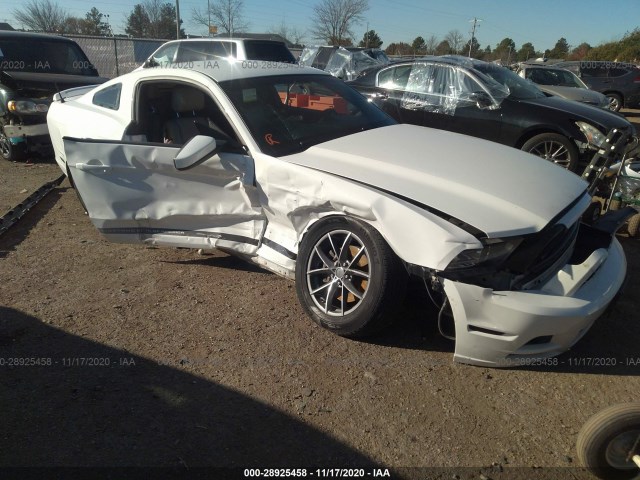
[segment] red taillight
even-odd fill
[[[640,83],[640,76],[638,76],[634,78],[633,82],[636,83]]]

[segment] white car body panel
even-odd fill
[[[242,254],[254,254],[264,226],[264,218],[253,183],[253,164],[241,155],[223,153],[206,162],[186,171],[178,171],[172,162],[180,148],[173,146],[151,146],[104,142],[84,142],[65,138],[64,145],[73,178],[79,192],[88,191],[93,193],[84,197],[85,205],[95,226],[110,240],[125,243],[139,241],[156,245],[202,248],[230,247]]]
[[[356,180],[384,190],[397,193],[460,219],[483,230],[489,237],[512,236],[539,231],[567,205],[584,193],[587,184],[574,174],[557,174],[558,166],[534,156],[520,151],[515,152],[495,143],[439,130],[407,125],[396,125],[344,137],[312,147],[302,153],[284,158],[288,161]],[[451,153],[455,144],[455,156]]]
[[[405,265],[423,272],[425,280],[439,279],[452,309],[456,330],[455,361],[496,367],[516,365],[520,358],[555,356],[574,344],[605,309],[619,289],[627,271],[623,251],[615,239],[610,247],[598,249],[580,265],[568,265],[569,250],[542,274],[517,291],[498,291],[446,278],[443,271],[462,251],[482,249],[481,238],[505,238],[540,233],[553,222],[567,226],[574,225],[591,201],[581,178],[537,157],[498,144],[443,131],[407,125],[392,125],[338,138],[311,147],[302,152],[277,158],[262,152],[257,141],[216,81],[293,73],[329,75],[310,68],[273,68],[267,63],[256,69],[241,68],[241,63],[225,64],[214,67],[201,66],[194,70],[148,69],[114,79],[99,88],[122,82],[121,108],[115,112],[92,104],[94,91],[65,102],[53,102],[48,119],[58,162],[65,174],[68,168],[95,226],[112,241],[210,249],[219,248],[242,256],[281,275],[293,278],[300,245],[311,225],[329,216],[343,215],[374,226]],[[176,170],[173,161],[180,149],[175,145],[142,143],[124,134],[135,116],[133,101],[140,83],[162,80],[180,82],[196,86],[214,99],[246,148],[246,153],[219,153],[186,170]],[[543,345],[534,343],[537,337],[552,338]],[[450,216],[469,225],[453,224]]]
[[[611,302],[623,284],[626,271],[626,260],[619,242],[614,238],[612,246],[606,254],[608,258],[590,279],[569,296],[549,294],[543,291],[496,291],[467,284],[445,280],[444,287],[452,307],[456,329],[456,342],[454,359],[463,363],[495,367],[527,366],[531,360],[543,362],[543,359],[555,356],[567,350],[581,338]],[[546,336],[552,338],[543,344],[526,344],[537,338]],[[580,278],[573,281],[577,284],[584,279]]]

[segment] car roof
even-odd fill
[[[473,69],[483,65],[493,65],[492,63],[466,57],[454,55],[447,55],[445,56],[425,56],[409,60],[393,61],[388,64],[373,67],[367,70],[381,69],[388,67],[392,67],[411,64],[422,62],[431,62]]]
[[[158,72],[166,72],[168,76],[174,76],[179,70],[189,70],[205,74],[217,82],[250,78],[287,75],[315,75],[332,76],[328,73],[311,67],[306,67],[295,64],[281,63],[270,61],[246,60],[234,60],[221,58],[216,60],[176,63],[166,68],[160,67],[155,67],[133,72],[127,75],[136,75],[141,77],[150,76],[157,76]]]
[[[638,65],[632,63],[597,60],[585,60],[581,61],[577,60],[573,60],[571,61],[565,61],[559,62],[553,65],[561,67],[571,65],[578,65],[588,67],[593,66],[597,67],[604,66],[608,68],[612,67],[627,68],[639,68]]]
[[[548,70],[559,70],[568,72],[574,74],[571,71],[556,64],[549,65],[539,64],[522,64],[517,68],[523,69],[527,69],[538,68]]]
[[[27,32],[5,31],[0,31],[0,38],[5,40],[13,38],[16,38],[21,40],[26,39],[37,39],[53,41],[57,41],[71,43],[75,43],[73,40],[59,35],[51,34],[47,34]]]
[[[280,40],[268,39],[245,38],[243,37],[226,38],[224,37],[203,37],[201,38],[192,38],[172,40],[165,43],[192,42],[231,42],[235,43],[248,42],[278,43],[280,44],[285,42]]]

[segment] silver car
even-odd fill
[[[529,80],[536,84],[540,90],[548,94],[562,97],[569,100],[577,101],[598,107],[608,109],[609,107],[609,101],[605,95],[589,88],[582,80],[569,70],[549,66],[531,65],[524,64],[519,66],[517,72],[520,76]]]

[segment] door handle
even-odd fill
[[[74,166],[79,170],[84,171],[88,171],[106,173],[110,172],[112,169],[112,167],[101,164],[94,164],[78,163]]]

